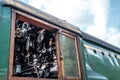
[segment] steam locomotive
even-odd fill
[[[77,27],[67,22],[57,18],[51,15],[37,9],[19,1],[15,0],[0,0],[0,80],[119,80],[120,78],[119,73],[120,75],[120,49],[114,46],[92,36],[82,31]]]

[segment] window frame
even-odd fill
[[[30,15],[23,12],[19,11],[15,9],[12,9],[12,12],[11,15],[12,13],[11,17],[12,15],[11,20],[11,28],[10,32],[11,30],[10,35],[10,48],[9,59],[9,63],[8,78],[10,80],[58,80],[60,78],[59,73],[58,71],[58,78],[57,79],[47,78],[37,78],[27,77],[23,77],[13,76],[13,66],[14,52],[14,41],[15,43],[14,39],[15,35],[14,36],[15,32],[15,20],[17,19],[28,22],[30,22],[34,25],[35,24],[37,25],[35,26],[40,25],[44,26],[40,28],[45,28],[47,30],[51,31],[58,30],[58,27],[52,24],[48,23],[48,22],[43,20]],[[57,46],[56,45],[56,49],[57,63],[57,67],[58,65],[57,69],[59,72],[59,67],[58,52],[57,54],[58,50]],[[57,44],[58,43],[58,39],[56,38],[55,37],[56,43]],[[33,20],[34,22],[32,22]],[[34,23],[35,21],[36,23]],[[28,19],[25,19],[26,18]]]
[[[61,55],[61,54],[64,54],[62,51],[62,49],[60,53],[60,58],[62,58],[62,60],[60,60],[61,62],[60,62],[62,67],[62,69],[61,69],[62,71],[61,72],[62,72],[62,75],[64,79],[66,79],[66,80],[82,80],[82,70],[81,70],[81,62],[80,62],[80,51],[79,51],[79,48],[80,48],[79,43],[78,43],[78,38],[77,38],[77,35],[68,31],[64,30],[61,31],[60,36],[64,35],[64,36],[66,36],[71,38],[74,39],[74,42],[75,42],[76,57],[77,57],[77,67],[78,67],[78,74],[79,74],[79,77],[74,77],[74,76],[65,76],[65,74],[64,74],[64,60],[63,60],[63,55]],[[61,44],[63,43],[60,41]],[[61,47],[61,46],[60,46]],[[60,49],[61,49],[61,48]]]

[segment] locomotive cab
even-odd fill
[[[53,16],[35,8],[22,2],[20,1],[22,0],[0,0],[0,54],[0,80],[119,80],[120,78],[119,73],[120,75],[120,48],[114,46],[101,40],[94,37],[82,31],[77,27],[63,20],[57,18]]]
[[[25,80],[28,79],[32,80],[33,79],[49,79],[47,80],[54,79],[67,79],[76,80],[80,79],[81,74],[80,69],[80,65],[79,58],[80,60],[79,54],[77,38],[77,35],[59,27],[49,23],[45,21],[34,17],[30,15],[19,11],[14,9],[12,9],[12,17],[11,30],[10,55],[9,64],[12,64],[10,65],[9,66],[9,78],[10,80],[19,79]]]

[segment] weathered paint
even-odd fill
[[[8,63],[9,53],[9,49],[10,35],[10,21],[11,13],[10,14],[11,10],[10,12],[10,8],[6,7],[3,7],[0,2],[0,80],[7,80],[8,68]]]
[[[78,38],[79,44],[80,56],[81,63],[82,75],[83,80],[87,80],[87,74],[86,76],[87,73],[86,68],[85,65],[86,67],[85,62],[86,62],[85,59],[84,49],[83,44],[84,46],[83,41],[81,37]]]
[[[85,47],[84,50],[85,57],[86,63],[87,76],[88,80],[119,80],[120,78],[119,73],[120,75],[120,54],[118,53],[111,52],[111,51],[104,48],[98,47],[97,45],[91,44],[87,42],[85,42],[83,43],[87,45],[90,47]]]
[[[120,75],[120,53],[116,53],[99,46],[91,42],[87,42],[83,40],[82,41],[82,37],[80,38],[79,36],[80,50],[80,54],[82,70],[83,71],[82,74],[83,80],[119,80],[120,78],[119,73]],[[9,53],[10,35],[10,22],[11,12],[10,7],[4,7],[0,5],[0,80],[5,80],[7,79],[8,69],[8,63]],[[36,10],[35,11],[33,7],[31,10],[31,7],[27,6],[26,6],[23,4],[12,1],[11,0],[10,4],[13,5],[17,6],[18,8],[22,7],[21,9],[37,16],[40,18],[42,18],[49,22],[54,23],[60,27],[62,26],[62,28],[67,27],[64,29],[68,29],[74,32],[81,34],[78,28],[75,27],[68,23],[58,19],[54,17],[40,11]],[[96,54],[91,48],[87,48],[83,47],[84,45],[85,44],[94,48],[95,50],[96,48]],[[4,0],[0,0],[1,3]],[[102,53],[100,52],[104,52],[104,54]]]

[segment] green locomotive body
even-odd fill
[[[103,41],[83,32],[77,27],[44,12],[16,0],[0,0],[0,54],[0,80],[120,80],[120,49],[114,46]]]

